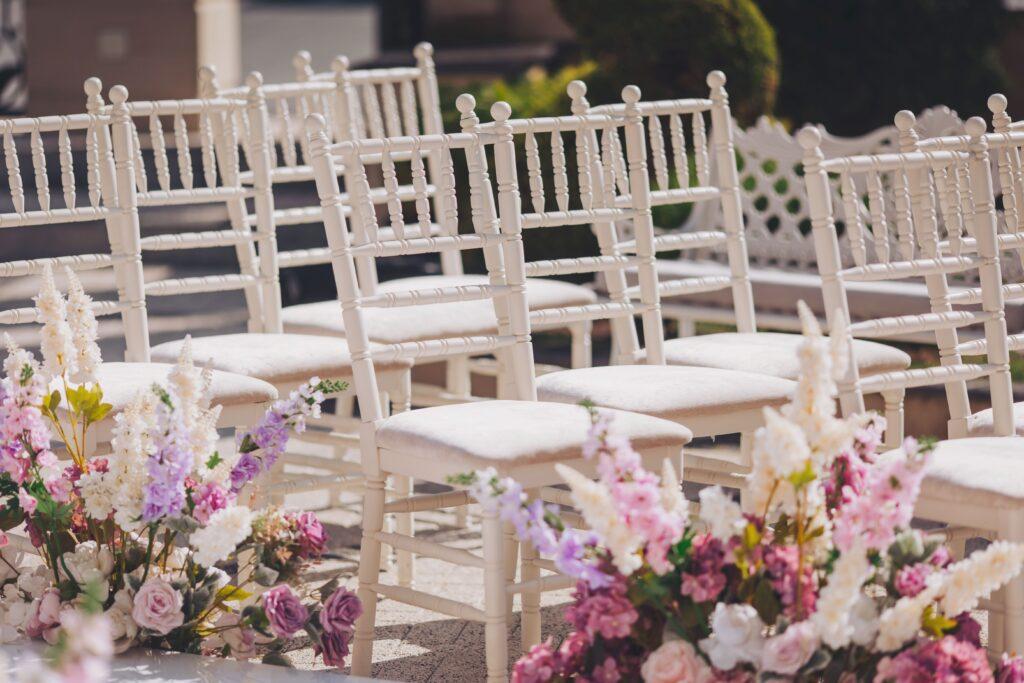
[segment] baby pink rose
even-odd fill
[[[39,621],[46,626],[57,625],[60,621],[61,603],[58,589],[54,588],[47,588],[41,596],[38,614]]]
[[[808,662],[819,645],[819,640],[814,628],[808,620],[791,625],[784,633],[768,639],[764,644],[761,666],[763,670],[781,674],[791,675],[796,673],[802,666]]]
[[[648,656],[641,668],[641,675],[645,683],[706,683],[714,678],[712,671],[689,642],[682,640],[671,640],[664,643]]]
[[[220,639],[230,648],[232,657],[239,660],[247,660],[256,657],[255,633],[252,629],[239,625],[240,619],[239,615],[232,613],[224,613],[214,625],[218,628],[226,628],[219,632]]]
[[[158,578],[149,578],[139,589],[134,598],[132,617],[139,626],[150,630],[161,635],[165,635],[183,624],[184,618],[182,610],[182,595],[167,582]]]

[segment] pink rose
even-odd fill
[[[232,613],[225,613],[215,622],[215,627],[226,629],[218,633],[219,638],[230,648],[232,657],[239,660],[247,660],[256,657],[255,632],[250,628],[239,626],[240,619],[239,615]]]
[[[49,626],[55,625],[60,623],[61,604],[58,589],[54,588],[47,588],[43,593],[40,599],[40,603],[38,613],[38,618],[44,625]]]
[[[334,633],[349,632],[353,630],[355,622],[363,612],[362,604],[353,592],[343,588],[338,588],[327,599],[320,614],[320,623],[325,631]]]
[[[808,662],[819,645],[819,638],[810,622],[804,621],[792,625],[783,633],[766,640],[763,649],[761,666],[763,670],[781,674],[791,675],[796,673],[802,666]]]
[[[349,652],[349,642],[352,634],[348,632],[331,633],[323,632],[319,641],[314,647],[314,653],[322,655],[324,664],[328,666],[339,667],[343,667],[347,656]]]
[[[19,504],[26,515],[33,515],[37,507],[37,499],[23,489],[19,489],[18,498],[19,500]]]
[[[658,649],[651,653],[641,667],[641,675],[645,683],[706,683],[712,679],[713,675],[711,670],[689,642],[682,640],[671,640],[662,644]]]
[[[302,548],[302,552],[305,557],[317,557],[323,553],[327,540],[327,535],[322,524],[314,513],[306,511],[299,514],[294,518],[294,523],[299,536],[299,542]]]
[[[271,631],[279,638],[289,638],[305,626],[309,618],[309,614],[307,609],[287,585],[283,584],[263,593],[262,598],[264,611],[269,621]]]
[[[161,635],[165,635],[183,624],[184,618],[182,610],[182,595],[167,582],[158,578],[149,578],[139,589],[134,598],[132,617],[139,626],[150,630]]]

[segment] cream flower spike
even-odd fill
[[[76,383],[95,382],[95,374],[102,361],[100,349],[96,341],[98,336],[98,326],[92,307],[92,299],[86,294],[78,277],[70,267],[65,266],[64,273],[68,285],[67,292],[67,319],[72,335],[72,343],[75,349],[76,371],[72,378]]]
[[[64,298],[57,289],[52,270],[49,265],[44,265],[41,275],[42,283],[38,294],[34,299],[42,323],[41,340],[41,351],[43,356],[45,369],[52,377],[68,376],[73,375],[76,369],[76,353],[72,340],[72,332],[67,320],[67,305]]]
[[[849,358],[849,321],[842,309],[836,309],[834,316],[835,323],[830,336],[833,376],[837,380],[845,375],[848,368]]]
[[[684,521],[688,521],[688,502],[683,495],[680,486],[680,480],[670,459],[666,458],[663,461],[660,488],[662,506],[667,512],[679,515]]]
[[[31,354],[20,347],[9,334],[5,332],[3,336],[3,340],[7,353],[3,366],[5,375],[13,380],[20,372],[26,363],[33,363],[34,359],[32,358]]]
[[[798,315],[801,322],[802,334],[807,337],[820,337],[822,333],[816,317],[807,304],[802,299],[797,302]]]

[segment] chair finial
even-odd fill
[[[623,88],[621,95],[623,101],[628,104],[635,104],[641,100],[641,91],[639,87],[635,85],[628,85]]]
[[[251,90],[255,90],[261,87],[264,81],[262,75],[259,71],[252,71],[246,76],[245,85]]]
[[[964,124],[965,132],[974,139],[981,136],[985,133],[987,126],[983,118],[979,116],[975,116],[968,119]]]
[[[102,96],[102,81],[96,77],[91,77],[85,80],[83,87],[86,95],[87,95],[86,106],[87,111],[92,114],[97,113],[104,103]]]
[[[112,103],[116,105],[122,105],[127,101],[129,94],[128,89],[122,85],[116,85],[109,91],[109,98]]]
[[[311,55],[309,51],[305,50],[299,50],[293,57],[292,62],[293,66],[297,69],[303,70],[311,66]]]
[[[589,109],[590,105],[586,98],[587,88],[586,83],[581,80],[573,80],[567,86],[567,93],[571,100],[571,109],[573,114],[578,115],[585,115]]]
[[[308,114],[305,120],[305,129],[307,134],[310,138],[325,133],[327,128],[326,121],[322,115],[318,113]]]
[[[894,116],[894,123],[898,130],[903,131],[910,131],[916,123],[916,117],[914,113],[908,110],[901,110]]]
[[[512,113],[511,105],[504,101],[498,101],[493,104],[490,109],[491,116],[494,121],[503,123],[509,119]]]
[[[724,72],[720,70],[714,70],[709,72],[706,78],[706,82],[709,87],[713,89],[723,88],[727,81],[727,78]]]
[[[1008,102],[1007,98],[1002,93],[997,93],[990,96],[987,101],[988,109],[994,114],[1000,114],[1005,112],[1007,108]]]
[[[799,145],[805,150],[811,150],[819,146],[821,142],[821,132],[815,127],[807,125],[797,133],[796,138]]]
[[[422,61],[432,57],[434,53],[434,46],[429,42],[424,41],[417,44],[413,50],[413,54],[416,59]]]
[[[199,95],[203,98],[211,98],[216,96],[218,88],[216,68],[212,65],[204,65],[199,68],[198,76],[199,84]]]

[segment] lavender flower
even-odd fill
[[[232,490],[236,492],[263,471],[268,471],[285,451],[289,438],[289,429],[301,434],[305,430],[307,418],[320,418],[321,406],[327,394],[340,392],[347,388],[347,383],[334,380],[323,380],[313,377],[292,393],[289,397],[275,402],[251,431],[246,432],[239,437],[239,449],[242,454],[231,473]],[[255,451],[261,451],[261,455],[255,455]]]
[[[174,409],[171,395],[156,387],[157,392],[162,394],[162,399],[157,408],[159,431],[155,440],[155,449],[148,462],[149,483],[144,487],[142,518],[147,524],[163,517],[179,515],[185,504],[185,481],[194,462],[190,446],[189,433],[182,413]]]

